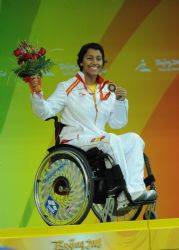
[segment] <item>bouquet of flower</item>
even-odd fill
[[[19,66],[18,68],[14,70],[15,74],[19,77],[24,79],[25,80],[24,78],[30,77],[36,75],[38,75],[40,77],[45,73],[49,71],[50,69],[54,64],[50,59],[45,59],[46,49],[42,47],[39,49],[35,48],[30,44],[26,41],[22,41],[17,48],[13,51],[15,56],[16,56]]]
[[[41,78],[44,73],[47,73],[54,64],[50,59],[46,59],[45,55],[46,53],[46,49],[42,47],[39,49],[35,48],[30,44],[26,41],[22,41],[19,45],[13,52],[17,59],[19,66],[18,68],[14,70],[14,72],[18,77],[22,78],[25,82],[29,83],[30,88],[32,93],[34,92],[39,93],[41,92]]]

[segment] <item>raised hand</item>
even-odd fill
[[[116,87],[115,93],[116,95],[116,99],[122,101],[126,98],[127,94],[126,88],[125,90],[123,87]]]

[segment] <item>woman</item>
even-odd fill
[[[121,169],[126,183],[127,189],[130,194],[133,201],[156,199],[156,192],[153,190],[147,191],[143,180],[144,176],[144,161],[143,156],[144,142],[136,133],[128,133],[121,135],[117,135],[105,132],[105,126],[108,122],[111,128],[118,129],[126,125],[128,121],[128,101],[126,98],[127,93],[125,89],[117,86],[115,92],[110,92],[108,88],[108,82],[104,82],[104,79],[99,75],[105,63],[104,50],[99,44],[91,43],[85,45],[80,49],[77,62],[80,69],[76,76],[58,85],[54,93],[46,100],[43,98],[43,94],[39,85],[37,77],[34,77],[33,84],[31,84],[32,98],[32,108],[35,114],[41,118],[46,119],[60,112],[61,116],[61,122],[66,125],[63,129],[60,135],[60,139],[61,143],[65,143],[77,146],[85,150],[96,147],[109,154],[113,157],[115,163],[119,165]],[[119,205],[123,207],[127,205],[128,201],[125,196],[124,191],[118,196]]]

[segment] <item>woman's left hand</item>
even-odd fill
[[[126,98],[127,94],[127,93],[126,89],[125,89],[121,87],[117,87],[115,91],[116,97],[116,99],[122,101]]]

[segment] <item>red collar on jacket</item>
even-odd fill
[[[109,83],[111,83],[111,81],[107,80],[108,81],[104,81],[104,79],[99,75],[98,74],[96,81],[98,82],[96,83],[100,85],[100,91],[99,89],[100,95],[100,99],[101,101],[106,100],[108,99],[111,93],[110,91],[108,92],[104,95],[103,96],[103,91],[102,91],[105,85]],[[80,72],[76,74],[76,78],[82,82],[84,86],[84,87],[87,91],[87,87],[83,76],[84,74],[81,72]]]

